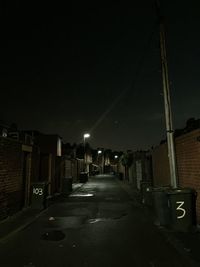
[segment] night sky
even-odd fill
[[[0,110],[0,119],[8,123],[17,122],[19,129],[39,130],[45,133],[56,133],[62,136],[65,142],[81,142],[83,133],[91,130],[90,144],[94,147],[104,147],[121,150],[130,149],[145,149],[159,143],[165,136],[165,125],[159,47],[159,32],[153,0],[141,0],[133,2],[132,6],[126,5],[125,2],[95,6],[74,1],[65,6],[56,2],[52,5],[39,4],[29,1],[25,4],[18,1],[14,4],[1,7],[1,68],[0,79],[1,87]],[[200,17],[199,13],[200,7],[199,1],[164,1],[160,2],[166,19],[167,50],[173,111],[174,128],[183,128],[187,119],[192,117],[200,118],[199,102],[200,98]]]

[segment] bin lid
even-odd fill
[[[176,189],[171,189],[166,193],[171,194],[179,194],[177,193],[188,194],[195,193],[196,191],[194,189],[190,188],[174,188]]]

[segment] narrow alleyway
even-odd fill
[[[14,235],[5,242],[0,244],[0,266],[5,267],[54,267],[77,267],[81,266],[86,267],[100,267],[122,266],[126,267],[130,266],[169,267],[187,267],[191,266],[184,257],[179,254],[167,241],[159,231],[153,222],[146,209],[142,209],[138,203],[120,186],[120,182],[113,176],[100,175],[93,178],[70,196],[49,207],[38,219],[22,231]]]

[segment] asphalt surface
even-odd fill
[[[134,196],[127,192],[114,176],[98,176],[92,179],[87,183],[67,198],[63,199],[51,206],[44,212],[31,224],[22,230],[9,237],[6,241],[0,244],[0,266],[25,267],[49,267],[53,266],[58,267],[77,267],[81,266],[86,267],[137,266],[165,267],[194,266],[186,257],[175,249],[160,232],[154,224],[148,210],[141,208]]]

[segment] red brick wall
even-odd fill
[[[22,204],[23,194],[22,176],[23,168],[23,158],[22,145],[18,142],[14,140],[0,137],[0,219],[6,218],[7,216],[12,214],[20,209]]]
[[[196,209],[197,213],[197,219],[200,224],[200,143],[197,139],[200,135],[200,129],[199,129],[188,133],[176,138],[175,142],[177,163],[178,179],[178,183],[180,187],[188,187],[193,188],[197,191],[198,195],[197,200],[197,205]],[[157,186],[167,185],[170,184],[169,176],[169,164],[167,154],[167,144],[162,144],[154,149],[152,153],[153,165],[153,173],[154,185]]]
[[[198,222],[200,222],[200,143],[197,139],[200,135],[200,131],[199,129],[183,135],[177,138],[176,139],[177,166],[178,170],[179,185],[182,187],[189,187],[193,188],[197,191],[198,195],[197,200],[197,210]]]
[[[154,186],[163,186],[170,185],[170,174],[168,157],[167,144],[165,143],[153,149],[152,154],[153,180]]]

